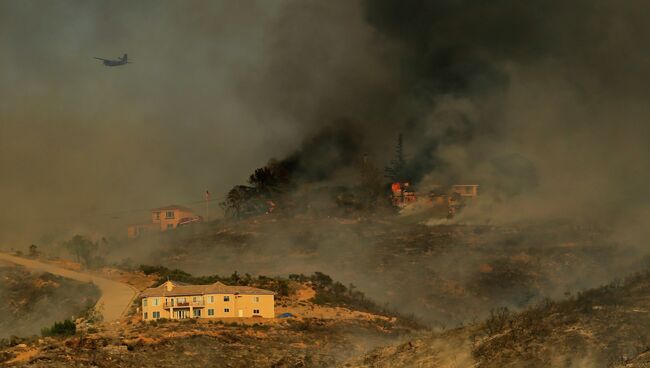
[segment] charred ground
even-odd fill
[[[28,336],[40,333],[42,328],[47,327],[58,321],[69,319],[74,315],[79,316],[88,308],[93,306],[99,297],[99,290],[94,285],[79,282],[47,273],[35,274],[28,271],[21,267],[0,265],[0,297],[2,301],[0,305],[0,312],[3,317],[0,321],[0,338],[8,339],[12,336]]]

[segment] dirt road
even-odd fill
[[[46,272],[83,282],[92,282],[101,290],[101,296],[97,303],[101,308],[105,322],[112,322],[124,315],[137,293],[135,289],[126,284],[114,281],[91,274],[73,271],[50,264],[14,256],[0,252],[0,260],[24,266],[31,271],[42,272]]]

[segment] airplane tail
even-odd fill
[[[125,53],[122,58],[122,61],[127,62],[128,60],[128,55]]]

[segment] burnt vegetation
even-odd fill
[[[0,312],[4,317],[0,319],[0,337],[6,337],[11,335],[28,336],[39,333],[44,326],[51,326],[54,322],[69,319],[71,315],[82,316],[98,299],[100,294],[97,286],[87,283],[83,283],[67,279],[47,273],[40,274],[32,274],[19,267],[0,267],[0,279],[2,283],[0,287],[0,296],[3,301],[0,305]]]
[[[481,367],[505,366],[516,363],[531,366],[562,366],[580,361],[581,357],[589,355],[592,361],[590,366],[599,367],[608,367],[627,363],[639,355],[647,351],[650,334],[646,327],[650,322],[645,312],[650,306],[647,299],[650,294],[650,271],[636,274],[622,281],[616,280],[604,286],[584,291],[560,301],[544,300],[517,313],[513,313],[506,308],[496,308],[481,325],[475,337],[477,342],[473,353]]]
[[[333,280],[330,276],[320,272],[315,272],[309,276],[301,274],[291,274],[288,278],[278,277],[269,277],[261,275],[254,277],[249,274],[240,275],[237,271],[226,278],[218,275],[194,276],[184,271],[176,269],[169,269],[162,266],[140,265],[139,270],[148,275],[154,274],[159,276],[155,286],[160,285],[168,280],[178,281],[191,284],[205,285],[220,282],[230,285],[238,285],[255,287],[275,291],[279,297],[286,297],[290,295],[292,282],[310,286],[314,289],[315,295],[312,302],[316,304],[335,307],[343,307],[353,310],[362,311],[385,316],[397,317],[403,325],[413,328],[424,328],[423,324],[413,315],[403,315],[385,305],[381,305],[369,298],[352,284],[346,286],[340,282]]]
[[[275,212],[295,213],[308,212],[316,208],[332,213],[339,209],[346,211],[372,210],[380,207],[389,208],[383,180],[379,171],[363,151],[363,145],[358,139],[362,136],[352,122],[345,121],[332,124],[304,142],[299,150],[281,160],[271,159],[265,166],[255,169],[248,179],[248,185],[236,185],[227,193],[224,201],[220,204],[228,218],[240,218]],[[337,175],[346,170],[356,171],[356,182],[345,185],[334,184]]]

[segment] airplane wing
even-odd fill
[[[97,57],[93,57],[96,59],[104,61],[110,61],[107,59],[99,58]]]

